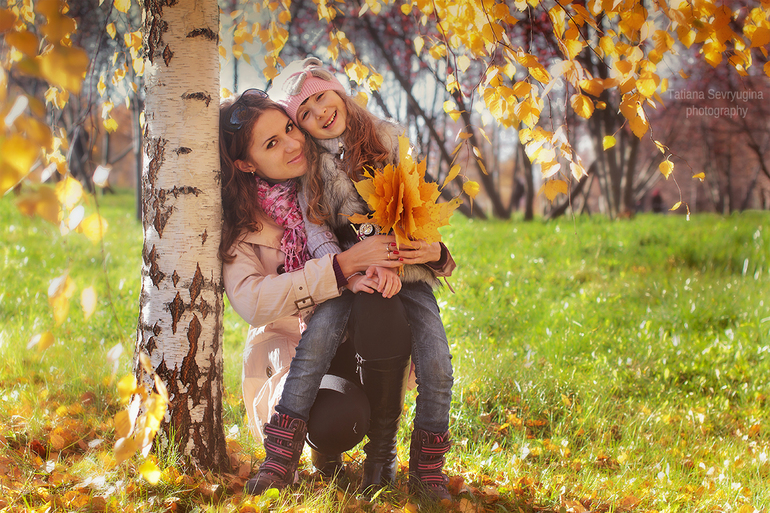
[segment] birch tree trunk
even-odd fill
[[[147,55],[145,74],[146,96],[145,112],[146,120],[143,145],[142,204],[144,235],[142,281],[136,351],[148,354],[153,367],[168,389],[170,402],[163,429],[190,463],[209,469],[224,469],[227,460],[222,415],[223,378],[222,329],[223,291],[220,262],[217,255],[221,226],[221,204],[218,146],[219,81],[218,38],[218,8],[216,0],[145,0],[144,44]],[[137,376],[142,373],[138,362],[135,366]]]

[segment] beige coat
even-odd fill
[[[277,275],[277,267],[284,263],[285,255],[279,248],[284,229],[272,220],[262,220],[262,231],[243,233],[237,240],[232,251],[236,259],[223,267],[225,290],[229,300],[235,311],[250,324],[243,359],[242,388],[250,428],[256,438],[262,440],[262,427],[268,420],[282,392],[283,383],[304,327],[303,319],[312,311],[314,305],[340,295],[332,265],[332,254],[308,261],[302,270]]]
[[[259,232],[245,232],[240,235],[232,249],[235,259],[223,267],[225,290],[233,309],[250,324],[243,356],[242,391],[250,430],[259,441],[263,439],[263,426],[269,419],[281,396],[286,375],[305,326],[304,320],[311,314],[316,304],[339,296],[341,292],[336,283],[331,254],[306,262],[303,269],[278,275],[277,269],[285,261],[285,254],[279,249],[284,229],[272,220],[264,218],[261,222],[263,229]],[[437,276],[450,276],[456,265],[450,254],[448,260]],[[409,389],[416,386],[413,366],[409,381]]]

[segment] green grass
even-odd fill
[[[770,405],[770,213],[749,212],[726,218],[705,214],[691,216],[641,215],[630,221],[613,222],[597,217],[541,222],[477,222],[456,216],[444,236],[459,266],[450,282],[456,293],[445,287],[437,294],[454,356],[455,380],[451,427],[455,444],[446,464],[453,490],[458,492],[455,509],[486,511],[580,511],[578,505],[593,511],[731,511],[770,508]],[[201,477],[178,475],[173,450],[159,459],[164,472],[160,485],[153,488],[137,477],[132,463],[112,467],[109,449],[114,440],[110,418],[120,408],[107,352],[118,343],[124,348],[116,369],[117,377],[129,372],[138,308],[142,226],[133,218],[133,195],[123,193],[100,198],[101,211],[111,224],[103,248],[78,234],[62,236],[56,226],[20,215],[9,196],[0,200],[0,465],[19,469],[0,478],[0,495],[12,511],[51,503],[61,510],[75,510],[84,493],[108,510],[153,509],[245,511],[270,510],[342,511],[378,509],[323,484],[304,470],[301,488],[272,498],[250,499],[228,490],[216,502],[200,490]],[[240,397],[240,361],[247,325],[228,308],[225,315],[225,428],[238,427],[238,453],[244,461],[257,460],[261,450],[246,434]],[[67,272],[77,284],[67,320],[56,327],[46,295],[50,280]],[[79,307],[80,291],[90,285],[98,291],[99,308],[86,322]],[[415,396],[409,394],[400,436],[400,457],[405,464]],[[401,488],[378,497],[379,508],[404,508],[411,499]],[[30,338],[49,330],[57,342],[45,351],[26,348]],[[39,457],[32,448],[63,439],[65,447]],[[354,483],[363,453],[353,450],[350,474]]]

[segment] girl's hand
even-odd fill
[[[337,255],[337,260],[344,275],[348,276],[356,272],[363,272],[373,266],[390,268],[402,265],[398,260],[399,256],[395,251],[395,237],[391,235],[375,235],[367,238],[357,243],[349,249]]]
[[[354,293],[361,292],[365,292],[371,294],[376,290],[378,285],[377,280],[365,275],[359,274],[355,274],[349,278],[346,287],[349,290]]]
[[[381,293],[384,298],[388,298],[392,297],[400,291],[402,286],[401,281],[397,273],[393,270],[388,268],[373,266],[366,270],[366,276],[377,280],[378,284],[377,291]]]
[[[433,262],[437,262],[441,257],[441,246],[439,242],[429,244],[423,240],[419,240],[402,244],[398,251],[399,262],[403,264],[420,264]],[[393,250],[397,249],[393,245]]]

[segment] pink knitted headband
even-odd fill
[[[296,123],[296,114],[299,107],[307,98],[314,94],[324,91],[333,90],[345,93],[344,86],[335,78],[333,74],[323,67],[321,61],[313,57],[309,57],[305,59],[293,61],[275,78],[272,86],[269,91],[270,98],[283,107],[291,119]]]

